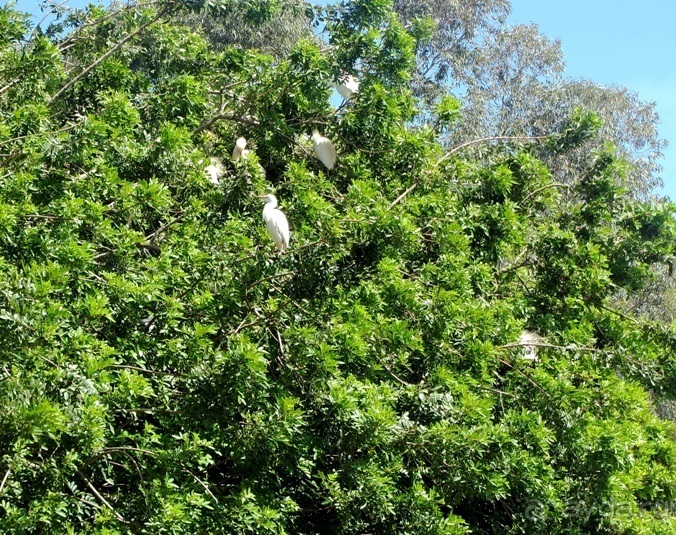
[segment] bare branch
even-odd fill
[[[0,493],[1,493],[10,475],[12,470],[11,465],[6,472],[2,480],[2,482],[0,482]]]
[[[417,187],[418,183],[415,183],[411,186],[398,197],[389,205],[388,210],[390,210],[397,204],[405,197]]]
[[[475,144],[490,141],[517,141],[536,140],[545,139],[549,136],[493,136],[476,139],[466,142],[452,149],[436,162],[435,166],[439,165],[448,158],[462,149]]]
[[[76,472],[82,479],[97,499],[111,511],[117,520],[125,524],[129,524],[112,506],[98,491],[88,479],[84,475],[80,470],[76,470]]]
[[[206,491],[211,497],[214,501],[216,503],[218,503],[218,501],[214,494],[212,492],[205,483],[194,474],[188,470],[187,469],[183,469],[183,471],[187,473],[193,477]]]
[[[262,279],[260,279],[246,286],[246,290],[248,290],[258,285],[259,284],[269,280],[273,280],[279,278],[289,275],[293,275],[295,273],[292,271],[287,271],[285,272],[269,276]]]
[[[163,232],[178,222],[180,222],[185,216],[187,212],[183,210],[179,215],[170,221],[166,223],[158,229],[145,237],[145,240],[149,242],[153,242],[157,236],[159,234]]]
[[[51,6],[51,7],[38,23],[36,24],[31,33],[26,41],[26,44],[31,42],[36,32],[41,25],[48,17],[56,12],[56,10],[68,2],[70,0],[64,0],[56,5]]]
[[[387,372],[392,377],[403,386],[414,386],[413,384],[405,381],[398,376],[392,371],[388,365],[383,362],[384,361],[377,356],[376,355],[376,360],[380,363]]]
[[[501,349],[506,349],[515,347],[532,346],[565,350],[572,351],[580,351],[595,352],[608,353],[608,351],[601,349],[593,348],[582,346],[572,345],[566,346],[562,346],[539,342],[534,342],[531,341],[527,342],[517,342],[504,345],[498,347]]]
[[[29,134],[1,141],[0,140],[0,145],[2,145],[16,141],[36,136],[41,135],[54,134],[68,130],[76,127],[78,123],[74,123],[63,127],[57,130],[53,131],[46,132],[42,131]]]
[[[18,83],[23,78],[19,77],[11,81],[6,85],[4,87],[0,88],[0,95]]]
[[[455,153],[468,146],[482,142],[498,140],[537,140],[546,138],[548,136],[497,136],[493,137],[487,137],[469,141],[458,146],[452,149],[436,162],[435,166],[439,165],[445,160]],[[414,183],[396,199],[392,202],[388,208],[390,210],[412,191],[417,187],[418,183]],[[541,188],[527,196],[525,200],[527,199],[532,195],[546,188]],[[568,187],[568,185],[562,184],[556,184],[557,186]],[[556,185],[549,184],[545,187],[552,187]]]
[[[117,364],[109,366],[110,368],[121,369],[126,369],[133,370],[145,373],[161,375],[165,375],[177,377],[182,377],[183,374],[178,373],[155,370],[147,369],[142,367],[130,365],[119,365]]]

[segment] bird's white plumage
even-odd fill
[[[315,153],[319,160],[330,170],[334,167],[337,157],[337,152],[331,141],[327,138],[319,134],[318,130],[313,130],[312,139]]]
[[[277,207],[277,200],[275,196],[270,194],[263,197],[266,203],[263,209],[263,220],[272,239],[280,253],[284,253],[289,244],[290,238],[290,234],[288,221],[285,215]]]
[[[246,158],[250,151],[246,149],[247,143],[246,139],[243,137],[239,137],[236,142],[232,155],[232,160],[237,161],[241,158]]]
[[[346,100],[350,100],[354,95],[358,93],[359,89],[359,81],[353,75],[347,74],[342,77],[336,85],[336,88],[339,94]]]
[[[219,185],[221,177],[225,174],[225,169],[220,158],[216,157],[210,157],[210,165],[206,167],[206,173],[211,183],[215,185]]]
[[[542,343],[543,341],[542,337],[535,332],[527,331],[523,331],[519,337],[517,343],[523,345],[523,353],[521,356],[522,359],[538,363],[539,359],[537,352],[538,344]]]

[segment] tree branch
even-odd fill
[[[281,273],[262,278],[246,286],[245,288],[247,291],[256,286],[266,281],[275,279],[283,277],[288,275],[292,275],[296,272],[291,271],[287,271]]]
[[[193,134],[197,134],[209,128],[216,122],[220,120],[228,120],[238,122],[252,126],[259,126],[260,123],[250,118],[244,117],[236,116],[231,113],[219,113],[212,118],[205,121],[196,128],[193,132]]]
[[[501,359],[497,359],[503,364],[506,365],[515,371],[522,376],[547,396],[548,398],[551,397],[549,393],[536,382],[527,375],[521,370],[515,367],[510,363]]]
[[[498,347],[501,349],[506,349],[516,347],[528,347],[532,346],[565,350],[574,351],[581,351],[594,352],[609,353],[608,351],[601,349],[593,348],[582,346],[571,345],[567,346],[562,346],[545,343],[537,342],[515,342]]]
[[[492,137],[486,137],[466,142],[452,149],[436,162],[434,166],[437,166],[452,155],[464,148],[471,145],[487,141],[500,140],[535,140],[544,139],[548,136],[494,136]],[[392,202],[388,208],[390,210],[412,191],[417,187],[418,183],[416,182],[405,191],[396,199]],[[545,188],[541,188],[528,195],[525,200],[534,194]],[[555,186],[553,183],[544,187],[551,187]],[[568,185],[560,184],[555,185],[569,187]]]
[[[188,470],[187,469],[183,469],[183,471],[187,473],[193,477],[206,491],[211,497],[214,501],[214,502],[218,504],[218,501],[216,497],[204,482],[200,479],[194,474]]]
[[[417,187],[418,183],[415,183],[406,190],[389,205],[387,210],[389,211],[404,198]]]
[[[559,183],[552,183],[541,187],[528,194],[521,202],[522,203],[523,203],[541,191],[542,191],[549,188],[556,187],[570,188],[571,186],[569,184]]]
[[[159,375],[164,375],[176,377],[183,377],[183,374],[171,372],[162,371],[147,369],[139,366],[127,365],[115,364],[108,367],[118,369],[126,369],[138,371],[144,373],[154,374]]]
[[[129,524],[112,506],[98,491],[89,480],[85,476],[79,469],[75,471],[82,479],[88,487],[98,500],[108,508],[113,514],[117,520],[125,524]]]
[[[436,162],[435,166],[437,166],[445,160],[457,152],[466,147],[476,144],[488,141],[524,140],[536,140],[545,139],[549,136],[489,136],[491,137],[486,137],[469,141],[455,147],[445,154],[441,159]]]
[[[67,90],[97,67],[109,57],[120,49],[126,43],[135,37],[143,31],[166,15],[174,5],[167,5],[159,11],[155,17],[141,26],[121,40],[103,55],[87,67],[80,73],[63,86],[51,99],[48,103],[49,107],[64,94]]]
[[[11,465],[6,472],[2,480],[2,482],[0,482],[0,493],[1,493],[10,475],[12,470]]]

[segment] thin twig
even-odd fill
[[[0,482],[0,493],[1,493],[10,475],[12,470],[11,465],[6,472],[2,480],[2,482]]]
[[[391,376],[402,385],[405,386],[414,386],[413,384],[405,381],[399,377],[377,356],[376,355],[376,360],[379,360],[378,361],[388,373]]]
[[[4,87],[0,88],[0,95],[6,91],[10,89],[19,82],[21,81],[22,77],[18,77],[11,81],[6,85]]]
[[[149,407],[147,408],[123,408],[113,410],[118,413],[125,412],[143,412],[151,414],[156,413],[181,414],[183,414],[183,411],[167,409]]]
[[[282,342],[282,338],[280,333],[278,329],[276,328],[277,337],[276,337],[278,342],[281,354],[284,355],[284,347]]]
[[[387,210],[390,210],[397,204],[406,196],[415,189],[418,185],[418,183],[415,183],[411,186],[392,202],[389,206]]]
[[[215,496],[205,483],[194,474],[188,470],[187,469],[183,469],[183,471],[187,473],[193,477],[206,491],[211,497],[214,501],[215,503],[219,503],[216,497]]]
[[[571,186],[569,184],[559,183],[552,183],[541,187],[528,194],[520,203],[524,203],[533,196],[540,192],[541,191],[549,188],[556,187],[570,188]]]
[[[122,452],[128,452],[132,451],[149,455],[155,456],[154,452],[135,447],[129,446],[120,446],[114,447],[105,448],[88,458],[84,464],[84,468],[89,465],[96,460],[109,454],[109,453]]]
[[[42,214],[26,214],[24,217],[28,219],[40,219],[55,220],[64,219],[63,216],[44,215]]]
[[[112,506],[98,491],[92,484],[84,475],[80,470],[76,470],[76,472],[82,479],[92,492],[98,500],[102,503],[113,513],[117,520],[125,524],[129,524]]]
[[[134,457],[127,452],[122,452],[124,456],[128,458],[131,461],[135,468],[140,480],[142,494],[143,494],[147,512],[150,513],[150,505],[148,501],[147,490],[145,481],[143,477],[142,472],[138,463],[134,458]]]
[[[4,145],[11,142],[45,134],[49,134],[53,135],[76,127],[78,123],[74,123],[63,127],[57,130],[45,132],[45,131],[36,132],[1,141],[0,140],[0,145]]]
[[[37,30],[40,26],[48,17],[56,12],[56,10],[68,2],[70,0],[63,0],[62,2],[56,5],[52,6],[38,23],[36,24],[28,38],[25,42],[27,44],[31,42]]]
[[[247,291],[256,286],[266,281],[275,279],[283,277],[288,275],[292,275],[295,273],[292,271],[287,271],[285,272],[269,276],[258,280],[246,286],[245,288]]]
[[[133,370],[145,373],[161,375],[165,375],[177,377],[183,377],[183,374],[178,373],[147,369],[142,367],[130,365],[124,365],[117,364],[109,366],[110,368],[121,369],[126,369]]]
[[[179,215],[170,221],[166,223],[158,229],[145,237],[146,241],[150,242],[154,241],[155,237],[159,234],[163,232],[178,222],[179,222],[185,217],[187,213],[186,211],[182,211]]]
[[[79,34],[86,28],[100,24],[122,13],[129,6],[124,6],[119,9],[111,12],[106,16],[99,18],[90,19],[70,33],[67,39],[60,43],[59,48],[59,53],[73,46]],[[147,2],[134,4],[132,7],[136,9],[148,6],[158,4],[158,1],[151,1]]]
[[[103,454],[111,452],[124,451],[133,451],[146,454],[153,456],[156,454],[152,451],[130,446],[115,446],[113,447],[104,448],[100,453]]]
[[[501,396],[503,395],[515,398],[516,396],[513,394],[497,389],[489,387],[485,387],[480,385],[475,385],[477,389],[478,388],[482,390],[491,391],[500,394]],[[503,408],[503,413],[504,411],[504,406]]]
[[[489,136],[491,137],[486,137],[469,141],[455,147],[445,154],[441,159],[436,162],[435,166],[439,165],[448,158],[462,149],[475,144],[488,141],[517,140],[538,140],[547,138],[549,136]]]
[[[623,313],[605,306],[603,305],[599,305],[602,309],[612,313],[622,318],[635,324],[641,324],[638,320],[627,315]]]
[[[551,397],[547,391],[545,390],[538,384],[529,377],[524,372],[517,368],[516,368],[510,363],[501,359],[498,359],[502,364],[506,365],[521,375],[537,388],[544,393],[547,397]]]

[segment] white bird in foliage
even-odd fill
[[[350,74],[346,74],[340,79],[338,84],[336,84],[336,88],[339,94],[346,100],[350,100],[354,95],[358,93],[359,89],[359,81],[354,76]]]
[[[288,221],[285,215],[277,208],[278,202],[274,195],[269,194],[261,197],[265,202],[262,215],[268,231],[280,253],[284,253],[289,244],[290,234]]]
[[[330,170],[334,167],[337,156],[336,150],[331,141],[327,138],[319,134],[318,130],[313,130],[312,139],[315,153],[320,161]]]
[[[247,143],[246,139],[243,137],[239,137],[236,141],[235,147],[232,154],[232,160],[236,162],[240,160],[240,158],[246,159],[246,158],[250,151],[246,149]]]
[[[206,173],[211,183],[215,185],[220,185],[220,180],[225,173],[225,169],[220,158],[216,157],[210,157],[210,165],[206,167]]]
[[[542,344],[543,340],[541,336],[534,332],[528,331],[523,331],[519,337],[517,343],[523,345],[523,353],[520,358],[537,363],[539,360],[537,353],[538,344]]]

